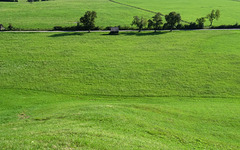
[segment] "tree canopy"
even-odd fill
[[[179,13],[173,12],[171,12],[167,15],[165,15],[165,19],[166,19],[168,25],[170,26],[172,32],[173,27],[176,26],[177,23],[180,23],[181,19],[181,17]]]
[[[152,21],[150,18],[148,21],[148,26],[149,28],[153,27],[156,33],[156,30],[160,29],[162,24],[163,24],[163,19],[162,21],[161,13],[157,13],[152,17]]]
[[[218,20],[220,17],[220,11],[218,10],[214,11],[216,10],[212,10],[210,14],[207,15],[207,19],[208,18],[210,22],[210,26],[212,26],[214,19]]]
[[[134,18],[131,25],[136,25],[138,28],[140,33],[143,28],[144,27],[147,25],[147,19],[146,19],[142,17],[140,18],[137,16],[132,17]]]
[[[90,30],[94,28],[95,26],[95,18],[97,18],[97,15],[95,11],[86,11],[84,16],[80,18],[80,23],[82,23],[85,29],[87,29],[90,33]]]

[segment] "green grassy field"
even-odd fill
[[[163,12],[161,13],[166,14],[167,14],[171,11],[175,11],[181,14],[183,19],[190,22],[192,21],[196,21],[196,18],[204,17],[209,13],[210,13],[212,9],[219,9],[221,13],[221,17],[218,21],[214,22],[214,25],[230,24],[234,24],[238,22],[240,22],[239,19],[240,15],[234,15],[240,13],[240,1],[238,0],[210,0],[206,1],[202,0],[180,0],[182,1],[176,0],[167,0],[169,1],[161,0],[152,0],[148,1],[144,0],[116,0],[118,1],[132,5],[150,10]],[[206,22],[206,25],[209,25],[209,22]]]
[[[239,31],[197,31],[195,32],[161,32],[157,33],[145,32],[139,34],[134,32],[124,33],[118,36],[112,36],[107,33],[95,33],[91,34],[83,33],[1,33],[1,75],[0,77],[1,83],[0,87],[7,88],[21,88],[62,93],[88,95],[106,95],[137,96],[170,96],[229,97],[240,96],[240,84],[239,53],[240,45],[238,45],[240,33]]]
[[[0,127],[0,149],[44,149],[48,148],[57,149],[198,149],[240,149],[239,109],[240,105],[240,48],[239,44],[240,31],[231,31],[184,31],[151,33],[147,32],[138,33],[132,32],[126,32],[116,36],[111,36],[105,33],[0,33],[0,39]]]
[[[214,99],[208,98],[157,98],[143,97],[139,98],[113,97],[99,97],[69,96],[53,93],[42,92],[23,90],[0,90],[0,109],[0,133],[0,148],[3,149],[105,149],[196,149],[240,149],[239,141],[240,135],[239,125],[240,121],[239,116],[239,99],[223,98],[218,98]]]
[[[0,2],[0,23],[8,27],[8,23],[12,23],[13,26],[17,28],[28,29],[51,29],[55,26],[74,26],[79,19],[86,11],[90,10],[94,10],[97,12],[98,18],[96,21],[96,25],[105,27],[108,26],[114,26],[118,25],[125,26],[125,25],[130,26],[133,16],[139,15],[148,18],[152,18],[153,14],[148,12],[110,2],[109,0],[77,0],[57,0],[53,1],[41,2],[29,3],[24,0],[19,0],[19,3],[12,3]],[[181,13],[182,19],[190,22],[196,20],[196,18],[203,17],[210,13],[212,9],[219,9],[222,14],[220,20],[214,23],[214,25],[230,24],[234,24],[239,21],[240,13],[240,2],[236,0],[211,0],[207,1],[197,0],[193,1],[187,0],[180,1],[174,0],[165,1],[161,0],[153,0],[149,1],[141,0],[117,0],[115,1],[151,10],[160,12],[164,14],[174,11]],[[209,25],[209,22],[206,22],[206,25]]]

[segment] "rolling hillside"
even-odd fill
[[[145,149],[239,149],[240,132],[239,128],[240,84],[240,59],[239,44],[240,31],[200,31],[150,32],[124,32],[116,36],[109,35],[105,33],[19,33],[0,33],[0,39],[0,91],[0,149]]]

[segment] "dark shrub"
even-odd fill
[[[9,24],[8,28],[7,29],[11,31],[12,30],[14,29],[12,25],[13,24]]]
[[[184,25],[180,24],[179,24],[175,27],[178,29],[184,29]]]
[[[63,30],[63,27],[61,26],[54,26],[53,30]]]
[[[236,28],[240,28],[240,25],[237,23],[233,25],[227,25],[213,26],[210,28],[214,29],[225,29]]]
[[[185,25],[185,29],[199,29],[199,27],[195,22],[191,22],[189,25]]]
[[[165,23],[163,26],[164,31],[165,30],[167,30],[171,29],[171,26],[169,24]]]

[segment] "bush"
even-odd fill
[[[192,22],[188,25],[186,25],[185,24],[184,29],[200,29],[199,25],[194,22]]]
[[[240,25],[237,23],[233,25],[227,25],[213,26],[210,28],[214,29],[227,29],[236,28],[240,28]]]
[[[178,29],[184,29],[184,25],[180,24],[179,24],[175,27]]]
[[[13,24],[9,24],[8,28],[6,29],[10,31],[14,29],[12,25]]]
[[[63,30],[63,27],[61,26],[54,26],[53,30]]]
[[[166,22],[163,26],[163,29],[166,30],[170,30],[171,28],[172,27],[168,24]]]

